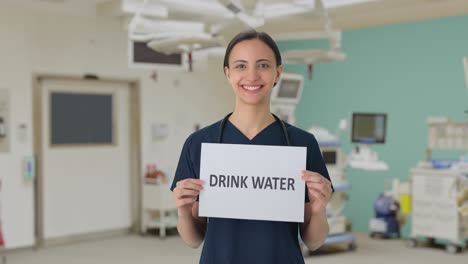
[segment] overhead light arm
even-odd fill
[[[147,0],[144,0],[142,4],[133,17],[130,22],[128,28],[128,33],[130,37],[135,31],[137,31],[138,24],[140,23],[142,19],[141,14],[146,6]]]
[[[265,18],[262,16],[256,16],[250,15],[245,12],[242,7],[235,3],[230,0],[217,0],[222,4],[232,13],[233,13],[235,17],[241,21],[241,22],[254,29],[264,25],[265,23]]]
[[[292,50],[287,51],[283,53],[283,59],[285,63],[302,64],[308,64],[309,78],[311,78],[312,68],[312,64],[319,62],[324,62],[341,61],[346,59],[346,54],[340,50],[341,46],[341,31],[332,31],[331,21],[327,11],[324,7],[322,0],[315,0],[315,6],[314,11],[320,16],[323,21],[324,31],[316,33],[316,35],[321,36],[325,39],[328,39],[330,47],[328,50],[316,49]]]

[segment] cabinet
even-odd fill
[[[412,219],[412,227],[411,236],[415,242],[414,238],[421,237],[448,240],[447,251],[454,253],[466,245],[464,241],[468,236],[468,217],[461,215],[457,201],[459,195],[464,189],[462,183],[464,176],[455,171],[447,170],[421,169],[419,168],[411,170]]]
[[[166,229],[177,227],[177,209],[175,205],[172,193],[168,184],[143,184],[142,214],[143,212],[142,221],[142,233],[145,234],[149,228],[158,228],[160,237],[163,238],[166,236]]]

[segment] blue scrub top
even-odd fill
[[[264,264],[304,263],[298,240],[299,230],[299,223],[293,222],[265,221],[219,218],[209,218],[200,263],[207,264],[231,263],[248,264]],[[188,137],[183,147],[174,179],[171,187],[172,191],[178,181],[188,178],[199,178],[200,166],[201,143],[217,143],[218,130],[221,120],[192,134]],[[286,146],[287,144],[281,125],[277,121],[271,124],[250,140],[228,120],[225,125],[222,139],[222,143],[237,144],[268,145],[277,145]],[[291,146],[307,146],[307,170],[318,172],[325,178],[330,179],[317,142],[313,135],[289,124],[285,123],[289,136]],[[308,202],[308,197],[306,192],[306,202]]]

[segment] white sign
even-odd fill
[[[303,222],[304,216],[305,184],[301,177],[301,171],[306,168],[306,147],[265,146],[257,145],[225,144],[202,143],[200,177],[205,182],[199,197],[199,216],[245,219],[296,222]]]

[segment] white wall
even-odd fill
[[[157,83],[151,79],[149,71],[131,70],[127,69],[127,41],[121,23],[114,18],[105,18],[62,16],[55,14],[40,14],[4,6],[0,10],[0,59],[0,89],[7,89],[10,94],[10,115],[11,125],[8,132],[11,136],[10,153],[0,153],[0,177],[3,182],[1,197],[1,214],[5,239],[7,248],[27,247],[34,244],[34,202],[33,183],[23,179],[21,172],[21,162],[24,156],[33,155],[32,106],[32,74],[59,74],[80,76],[86,73],[92,73],[106,78],[139,79],[141,86],[142,171],[146,163],[155,162],[168,173],[171,179],[184,140],[193,129],[195,123],[207,125],[218,120],[233,108],[233,95],[222,73],[222,58],[205,62],[195,56],[194,73],[159,71]],[[160,141],[152,141],[150,131],[151,123],[162,122],[169,124],[170,135],[165,139]],[[18,126],[22,123],[27,124],[28,138],[24,143],[17,139]]]

